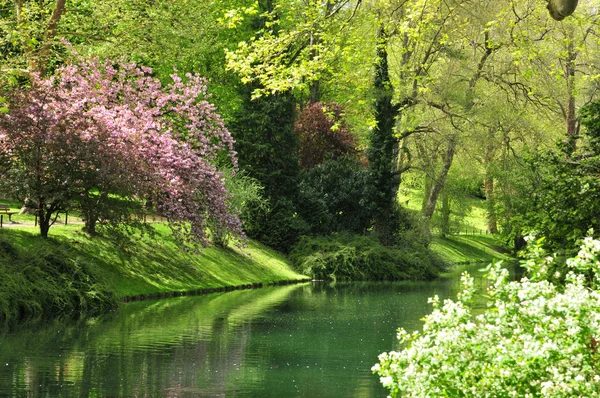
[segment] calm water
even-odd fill
[[[85,397],[89,396],[216,397],[378,397],[387,395],[370,370],[379,353],[397,347],[395,335],[398,326],[413,330],[422,327],[419,319],[430,311],[427,298],[437,293],[442,298],[453,297],[458,287],[457,272],[451,277],[428,283],[337,284],[307,284],[133,303],[124,306],[116,312],[97,318],[41,325],[20,326],[18,330],[0,332],[0,396]]]

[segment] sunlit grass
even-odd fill
[[[494,261],[512,259],[500,235],[486,235],[487,222],[486,217],[485,201],[477,198],[464,196],[462,206],[467,209],[466,214],[456,223],[452,227],[452,233],[445,238],[438,236],[434,236],[431,248],[447,262],[456,264],[467,263],[488,263]],[[423,193],[420,189],[403,187],[399,195],[399,201],[405,208],[420,213],[423,201]],[[434,227],[433,233],[437,232]]]
[[[454,231],[461,233],[484,233],[487,227],[485,201],[481,199],[473,197],[466,196],[461,199],[461,207],[468,209],[463,216],[459,218],[458,222],[454,221],[451,227]],[[424,194],[420,189],[403,187],[400,191],[398,197],[399,203],[410,210],[420,212],[423,204]],[[440,203],[440,197],[437,208],[439,210],[435,213],[433,222],[434,226],[438,223]]]
[[[473,235],[453,235],[445,237],[435,237],[431,245],[431,249],[437,253],[448,262],[457,264],[464,263],[488,263],[500,260],[510,260],[512,257],[503,245],[501,241],[498,237],[490,235]]]
[[[108,236],[92,238],[81,232],[81,225],[55,226],[50,229],[50,238],[58,245],[67,247],[69,252],[93,274],[100,278],[121,298],[144,295],[191,291],[259,283],[267,284],[287,280],[296,280],[306,278],[291,270],[284,256],[250,240],[245,248],[232,247],[223,249],[214,247],[206,248],[199,254],[189,253],[181,250],[172,237],[168,227],[163,224],[155,223],[156,235],[138,238],[121,246]],[[31,248],[40,241],[39,230],[34,227],[13,227],[4,229],[0,232],[17,247]]]

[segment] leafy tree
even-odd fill
[[[586,146],[581,146],[575,153],[569,143],[562,143],[556,151],[547,150],[528,159],[525,177],[527,181],[519,185],[513,183],[514,189],[519,189],[516,193],[521,199],[519,213],[512,218],[512,225],[516,230],[526,232],[531,231],[546,237],[545,246],[557,249],[564,249],[570,247],[590,229],[596,230],[600,228],[600,186],[597,175],[600,165],[600,154],[598,144],[598,123],[600,107],[596,101],[582,109],[582,123],[586,128],[584,132]]]
[[[260,87],[261,83],[243,80],[244,85],[240,89],[242,101],[233,114],[229,125],[236,142],[236,150],[239,155],[239,166],[247,171],[251,177],[256,178],[264,188],[265,197],[269,200],[268,212],[258,209],[246,220],[245,227],[248,235],[274,248],[285,251],[289,250],[306,228],[306,224],[298,216],[295,203],[298,192],[299,165],[298,160],[298,138],[294,131],[294,124],[297,116],[296,99],[291,93],[278,93],[268,97],[252,98],[252,92]],[[260,32],[270,20],[264,16],[274,11],[273,1],[267,0],[256,4],[263,14],[251,18],[247,23],[254,29]]]
[[[332,103],[320,103],[310,103],[301,110],[295,123],[295,131],[298,136],[298,148],[300,167],[307,169],[314,167],[329,158],[336,158],[345,155],[351,154],[355,152],[356,140],[351,134],[342,118],[343,116],[343,109],[340,105]]]
[[[236,141],[235,149],[239,156],[239,165],[252,177],[258,180],[264,188],[265,197],[269,199],[269,211],[265,212],[261,209],[246,220],[245,229],[249,236],[280,250],[288,250],[305,227],[304,223],[297,219],[294,201],[298,192],[299,167],[297,153],[297,137],[293,129],[296,116],[296,107],[294,97],[289,94],[283,94],[251,100],[249,92],[250,86],[243,89],[248,93],[242,107],[234,115],[230,128]]]
[[[375,105],[375,118],[376,124],[372,132],[368,155],[372,191],[375,214],[375,229],[381,235],[393,235],[395,231],[395,226],[389,224],[389,220],[396,220],[391,216],[395,208],[397,192],[397,186],[392,179],[399,179],[399,171],[395,169],[396,162],[397,141],[395,135],[395,125],[400,105],[393,105],[392,99],[394,94],[390,79],[388,67],[387,42],[385,29],[382,25],[379,32],[380,43],[377,49],[377,62],[375,69],[374,87],[376,92]]]

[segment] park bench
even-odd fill
[[[8,218],[11,223],[12,221],[11,216],[18,213],[18,211],[11,211],[10,206],[4,204],[0,204],[0,229],[3,225],[3,215],[8,215]]]

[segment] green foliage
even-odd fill
[[[398,337],[402,345],[401,350],[381,354],[373,370],[380,376],[381,384],[390,390],[390,396],[469,396],[478,397],[499,396],[588,397],[600,395],[600,374],[597,365],[600,355],[597,348],[600,331],[600,304],[598,266],[599,241],[588,238],[581,247],[578,256],[567,261],[571,271],[567,274],[564,285],[557,285],[538,277],[545,274],[543,268],[550,260],[541,258],[537,253],[527,257],[531,279],[524,278],[520,281],[509,281],[508,272],[498,264],[488,267],[488,282],[489,308],[482,313],[474,301],[475,292],[473,280],[466,272],[461,278],[462,290],[455,301],[446,299],[442,304],[437,296],[429,300],[433,305],[433,312],[425,317],[423,331],[410,334],[399,328]],[[593,278],[586,278],[592,272]]]
[[[269,212],[269,202],[264,196],[264,188],[256,179],[251,177],[244,171],[239,171],[235,174],[230,167],[226,167],[223,172],[225,180],[225,187],[229,195],[228,203],[231,212],[239,217],[243,223],[250,222],[253,213],[263,214]],[[221,247],[226,247],[232,236],[225,228],[219,228],[218,224],[213,225],[212,220],[209,220],[209,227],[212,233],[213,243]]]
[[[513,238],[519,238],[530,232],[544,236],[544,247],[563,250],[572,248],[579,239],[590,229],[600,230],[600,182],[597,177],[600,166],[600,102],[594,102],[581,109],[581,122],[584,128],[579,148],[574,152],[575,141],[569,139],[553,151],[549,150],[529,156],[520,171],[505,177],[506,181],[504,185],[509,187],[500,197],[500,208],[504,221],[506,233]]]
[[[227,67],[240,75],[243,83],[259,82],[253,89],[253,96],[257,98],[266,95],[294,90],[298,92],[308,91],[311,84],[328,73],[339,56],[344,56],[341,52],[346,36],[342,32],[349,27],[348,21],[353,18],[360,1],[355,5],[350,2],[339,2],[324,0],[305,2],[267,0],[256,2],[254,7],[239,7],[230,11],[225,14],[224,21],[227,26],[237,29],[246,16],[253,18],[261,10],[263,22],[254,36],[248,40],[240,42],[235,48],[226,51]]]
[[[245,222],[245,230],[248,236],[255,239],[268,246],[284,253],[288,253],[292,247],[298,240],[300,236],[309,233],[309,227],[302,217],[297,213],[295,204],[290,200],[281,198],[275,202],[270,202],[268,212],[261,208],[252,208],[248,217]]]
[[[382,281],[434,279],[444,268],[444,263],[434,254],[424,246],[412,241],[406,241],[404,246],[388,247],[384,246],[376,239],[372,237],[349,234],[341,234],[324,237],[304,237],[294,247],[290,255],[293,264],[299,272],[318,280],[341,281],[366,281],[371,280]]]
[[[396,203],[397,188],[394,184],[394,180],[400,177],[394,174],[394,164],[397,160],[394,152],[397,148],[398,142],[395,136],[395,123],[399,110],[399,106],[392,103],[394,92],[389,73],[386,35],[383,25],[379,31],[379,42],[377,48],[377,62],[375,66],[375,72],[374,87],[376,96],[374,105],[375,117],[375,126],[372,131],[368,153],[368,158],[371,178],[372,196],[371,200],[375,208],[375,228],[380,236],[386,237],[394,233],[393,219],[391,224],[388,216],[392,213],[397,214],[392,210]]]
[[[600,100],[587,105],[580,110],[581,123],[586,129],[586,135],[589,140],[589,147],[593,154],[600,155]]]
[[[295,101],[292,95],[284,94],[260,98],[253,101],[250,98],[250,87],[245,87],[246,96],[242,107],[237,113],[229,127],[236,142],[235,147],[237,152],[240,167],[248,172],[249,176],[256,179],[264,188],[264,193],[269,202],[269,210],[265,211],[264,206],[252,206],[249,216],[245,219],[245,229],[248,236],[279,250],[286,251],[296,242],[299,235],[307,228],[297,214],[294,200],[298,191],[299,167],[297,153],[297,137],[293,129],[296,115]]]
[[[505,209],[513,212],[510,222],[513,236],[523,235],[530,231],[546,237],[545,246],[554,249],[569,249],[591,228],[600,231],[600,181],[597,177],[597,171],[600,164],[600,158],[596,156],[585,156],[578,159],[568,159],[563,151],[558,152],[549,152],[530,158],[527,163],[530,168],[512,185],[516,198],[512,199],[513,208]]]
[[[0,320],[13,320],[33,316],[84,312],[91,313],[103,311],[116,307],[118,303],[116,296],[108,287],[89,271],[84,260],[78,257],[56,242],[47,242],[39,239],[35,247],[25,250],[18,249],[3,235],[0,239]]]
[[[243,88],[247,95],[240,110],[234,115],[234,119],[228,126],[235,139],[235,148],[238,153],[239,168],[246,170],[250,176],[257,179],[265,188],[265,193],[272,201],[281,198],[288,198],[296,195],[299,170],[297,152],[297,137],[294,131],[294,124],[296,116],[296,106],[293,96],[286,94],[262,98],[252,101],[249,96],[249,87]]]
[[[334,160],[328,160],[313,168],[302,173],[299,188],[298,213],[309,224],[311,233],[320,234],[328,234],[332,232],[349,231],[357,233],[364,233],[370,227],[372,218],[372,208],[369,201],[368,190],[369,177],[368,170],[355,159],[351,158],[342,158]]]

